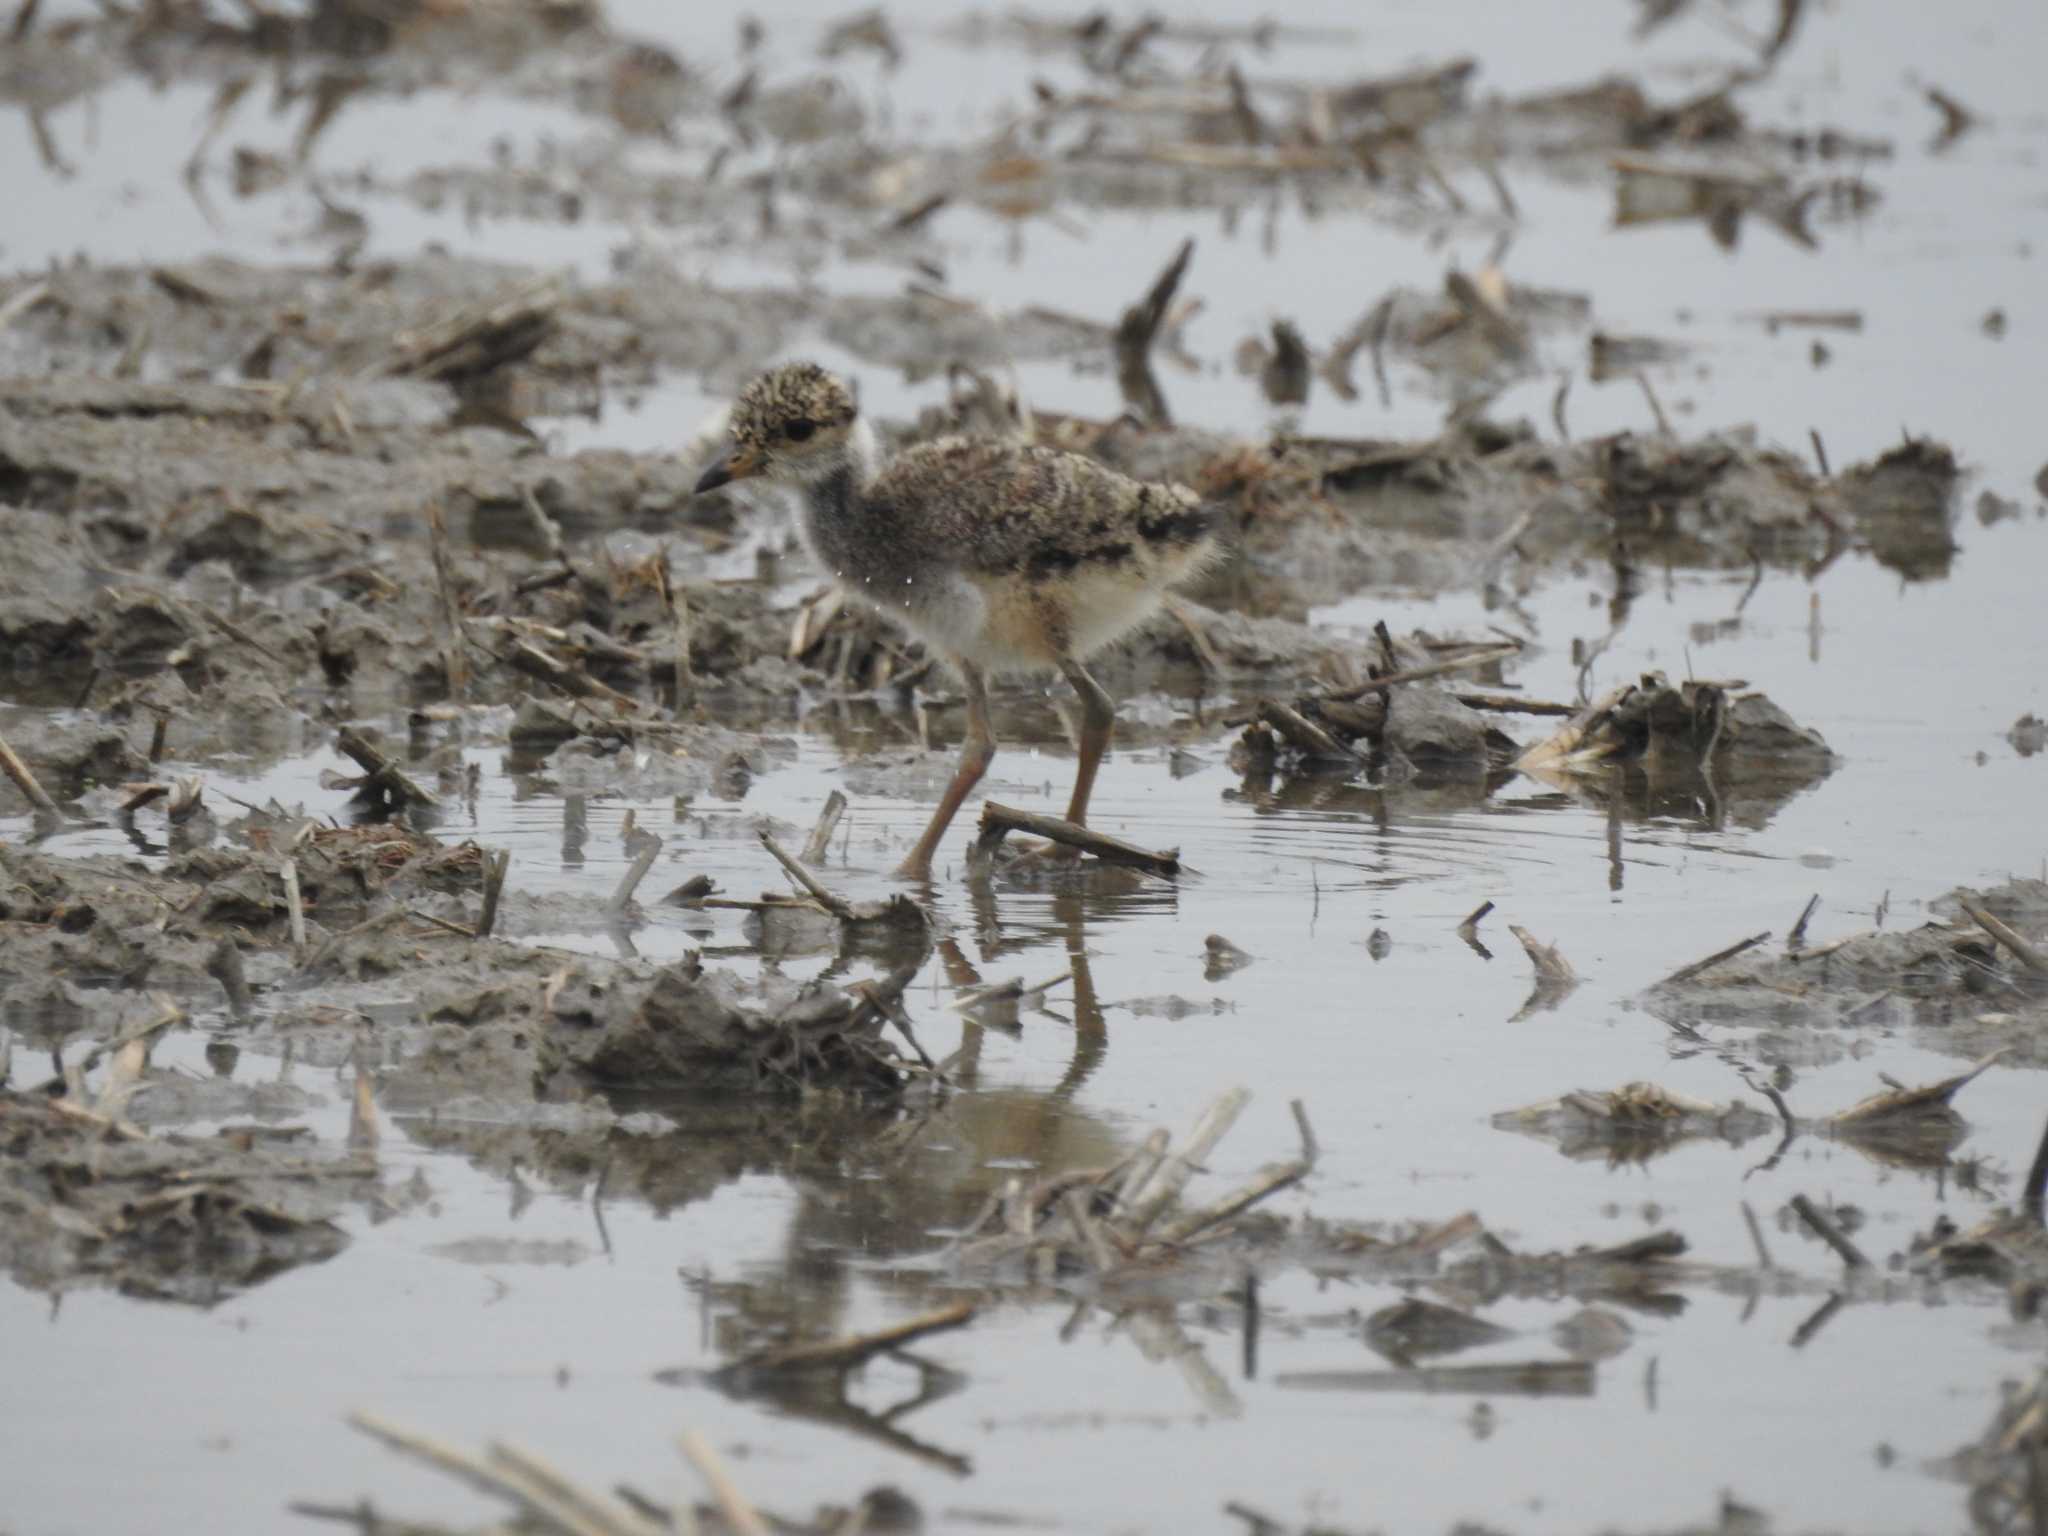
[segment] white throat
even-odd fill
[[[874,480],[880,469],[880,446],[865,416],[857,416],[849,430],[846,443],[848,459],[853,469],[856,486],[864,487]]]

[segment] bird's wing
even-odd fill
[[[1182,487],[1138,482],[1080,455],[1047,448],[965,437],[923,443],[897,456],[866,491],[870,500],[894,508],[898,526],[911,536],[931,541],[937,554],[969,573],[1050,578],[1087,565],[1113,565],[1199,544],[1211,533],[1211,515],[1194,494]]]

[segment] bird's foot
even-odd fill
[[[891,878],[902,882],[924,885],[932,884],[931,856],[912,853],[892,873]]]

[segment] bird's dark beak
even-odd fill
[[[759,473],[761,466],[760,456],[751,450],[729,443],[697,479],[693,494],[702,494],[741,479],[749,478]]]

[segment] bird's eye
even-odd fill
[[[790,422],[784,429],[787,440],[801,442],[810,438],[816,430],[816,424],[808,419]]]

